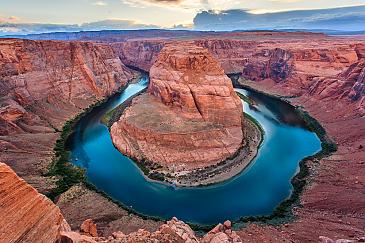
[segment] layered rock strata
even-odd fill
[[[295,80],[296,86],[301,88],[307,84],[307,77],[336,75],[349,66],[357,60],[357,50],[361,49],[362,44],[358,44],[364,42],[364,38],[343,38],[307,33],[236,33],[226,34],[222,33],[219,37],[207,37],[193,40],[195,44],[208,49],[219,62],[226,73],[240,73],[244,70],[246,78],[252,80],[260,80],[272,78],[278,81],[291,82]],[[111,45],[124,63],[135,66],[148,71],[155,61],[164,44],[179,41],[171,39],[143,39],[135,40],[131,39],[120,43],[112,43]]]
[[[62,231],[69,231],[70,227],[62,215],[59,208],[43,195],[39,194],[36,190],[19,177],[16,174],[11,168],[3,163],[0,163],[0,242],[54,242]]]
[[[126,85],[127,81],[134,77],[135,73],[124,66],[111,48],[107,45],[77,42],[37,41],[10,39],[1,39],[0,44],[0,146],[1,150],[0,159],[9,165],[20,175],[42,192],[46,192],[52,188],[52,178],[46,178],[39,176],[46,172],[50,164],[53,154],[53,146],[65,121],[71,118],[93,103],[114,92]]]
[[[309,89],[309,94],[313,96],[317,96],[323,98],[330,98],[339,100],[344,99],[351,102],[356,104],[358,108],[358,114],[364,116],[365,116],[365,58],[361,58],[359,61],[353,64],[346,70],[340,74],[334,77],[314,77],[312,80],[312,84]]]
[[[161,52],[156,62],[150,71],[150,81],[148,92],[135,98],[130,106],[123,113],[119,120],[112,125],[111,134],[114,145],[123,153],[140,161],[145,160],[167,167],[173,172],[182,172],[213,165],[235,154],[239,148],[244,145],[242,124],[243,118],[242,105],[241,101],[233,89],[231,82],[217,62],[207,50],[189,43],[178,45],[167,45]]]

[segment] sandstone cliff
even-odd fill
[[[80,42],[35,41],[11,39],[1,39],[0,44],[0,146],[1,150],[0,159],[9,165],[26,180],[43,192],[49,190],[52,186],[50,178],[43,178],[39,176],[47,170],[53,155],[53,145],[65,121],[71,118],[94,102],[114,92],[124,85],[134,76],[134,72],[124,66],[110,46],[106,45]]]
[[[365,183],[363,174],[365,143],[364,116],[359,116],[359,110],[364,107],[363,97],[354,85],[359,79],[354,80],[329,92],[336,95],[322,96],[321,90],[330,90],[332,85],[326,81],[315,85],[311,78],[335,79],[340,82],[347,82],[345,76],[340,75],[352,65],[358,66],[365,55],[364,40],[361,36],[344,38],[334,37],[303,36],[284,33],[245,33],[243,37],[234,38],[221,34],[216,38],[207,38],[195,40],[195,44],[208,48],[218,60],[226,73],[243,71],[252,63],[253,74],[245,78],[258,77],[259,72],[253,70],[268,70],[260,68],[270,66],[276,62],[273,54],[277,48],[290,54],[289,65],[283,65],[291,68],[279,68],[290,75],[286,79],[278,82],[265,78],[257,78],[258,82],[248,84],[253,87],[268,92],[285,96],[296,94],[301,96],[292,100],[296,104],[304,107],[324,125],[329,135],[335,139],[339,146],[339,151],[332,156],[321,160],[309,161],[310,174],[309,179],[310,183],[301,198],[302,207],[293,210],[297,219],[288,224],[276,226],[251,226],[237,232],[245,242],[305,242],[316,241],[322,234],[336,239],[343,238],[362,241],[365,234],[364,225]],[[24,106],[20,102],[22,96],[16,95],[5,80],[14,75],[16,63],[21,59],[24,67],[32,60],[36,65],[43,63],[51,73],[50,78],[57,76],[54,72],[58,70],[61,75],[66,69],[60,69],[63,59],[70,60],[69,49],[72,45],[81,46],[86,60],[96,65],[87,65],[93,70],[95,66],[106,66],[110,73],[109,60],[119,63],[119,57],[123,63],[149,70],[165,42],[172,40],[144,40],[140,39],[111,44],[113,51],[105,45],[87,43],[39,42],[16,40],[0,40],[0,78],[1,106],[0,117],[5,116],[0,122],[0,159],[10,165],[24,178],[38,189],[46,191],[53,185],[54,179],[39,176],[51,160],[53,145],[58,136],[53,127],[60,129],[63,122],[81,110],[80,108],[88,105],[90,100],[96,100],[91,93],[86,105],[72,94],[74,104],[60,100],[57,92],[53,93],[47,100]],[[154,232],[159,226],[151,226],[151,222],[129,215],[97,193],[83,189],[76,194],[70,190],[62,203],[63,209],[70,225],[97,215],[97,224],[103,223],[102,231],[109,233],[121,229],[131,232],[137,229],[151,227],[150,232]],[[12,87],[24,87],[23,73],[20,72]],[[83,78],[76,84],[86,90],[92,90],[84,82],[88,78]],[[100,49],[99,45],[116,54],[104,59],[104,48]],[[35,58],[21,58],[29,53],[35,53]],[[37,84],[37,75],[26,77]],[[261,77],[270,77],[270,70]],[[62,91],[62,97],[68,97],[67,92]],[[2,61],[8,56],[13,58],[9,61]],[[121,218],[110,223],[110,218]],[[8,93],[20,99],[9,98]],[[58,57],[58,62],[49,62]],[[346,92],[341,92],[342,86]],[[47,49],[39,47],[45,45]],[[67,63],[78,66],[72,62]]]
[[[308,93],[312,96],[316,96],[322,99],[343,100],[341,101],[353,103],[358,109],[357,111],[359,116],[365,116],[365,60],[359,52],[359,61],[354,63],[347,69],[338,75],[333,77],[314,77],[312,80],[312,84],[309,88]]]
[[[177,45],[167,45],[161,52],[156,62],[150,71],[150,83],[147,94],[141,95],[133,100],[132,105],[124,111],[119,121],[113,124],[111,128],[111,135],[115,146],[125,154],[139,160],[147,160],[170,168],[172,172],[189,170],[215,164],[233,155],[243,144],[242,119],[242,103],[234,91],[231,82],[219,65],[206,49],[187,43],[181,43]]]

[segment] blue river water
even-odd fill
[[[71,155],[73,163],[85,168],[88,180],[101,190],[116,200],[140,213],[151,216],[157,216],[168,219],[174,216],[187,222],[202,224],[214,224],[228,219],[236,220],[243,216],[269,215],[284,200],[289,197],[292,191],[291,178],[299,171],[299,161],[305,157],[317,153],[321,148],[320,141],[316,134],[306,129],[305,125],[293,107],[279,100],[251,91],[240,89],[235,90],[245,95],[253,101],[254,105],[244,104],[244,111],[254,117],[262,126],[265,132],[264,139],[257,156],[250,165],[241,173],[228,181],[205,187],[180,188],[175,186],[147,180],[133,161],[116,150],[112,143],[107,127],[100,122],[102,116],[148,85],[148,78],[144,77],[138,83],[129,85],[124,91],[110,99],[106,104],[96,108],[90,113],[81,119],[77,125],[71,143]]]

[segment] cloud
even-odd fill
[[[219,12],[209,10],[199,12],[194,19],[194,28],[201,30],[244,30],[267,29],[307,29],[311,30],[320,29],[334,30],[353,31],[360,31],[365,30],[365,5],[362,6],[348,7],[329,9],[315,10],[301,10],[281,12],[272,13],[254,14],[251,11],[238,9],[221,11]]]
[[[139,22],[132,20],[115,19],[111,19],[109,20],[105,20],[94,22],[81,24],[80,27],[83,30],[109,30],[128,29],[152,29],[161,28],[160,26],[148,24],[139,23]]]
[[[99,1],[95,2],[91,5],[98,6],[107,6],[108,4],[106,2],[102,1]]]
[[[157,29],[162,27],[155,25],[141,23],[132,20],[114,19],[110,20],[105,20],[87,23],[84,23],[80,25],[73,25],[51,24],[27,23],[18,23],[2,22],[0,19],[0,36],[11,35],[37,34],[40,33],[63,32],[91,31],[106,30],[118,30],[141,29]]]
[[[7,17],[3,16],[0,15],[0,23],[6,23],[4,22],[9,23],[14,23],[19,22],[20,18],[19,18],[16,16],[11,16]]]
[[[238,0],[120,0],[124,3],[134,7],[144,8],[148,6],[156,6],[173,9],[179,8],[179,10],[192,11],[196,11],[216,9],[227,9],[242,3],[242,1]]]

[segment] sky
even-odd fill
[[[143,24],[149,26],[156,26],[169,27],[180,24],[191,25],[196,14],[203,10],[212,10],[219,11],[231,9],[243,9],[248,10],[252,13],[261,13],[291,10],[312,9],[321,9],[347,6],[364,5],[365,0],[0,0],[0,23],[10,23],[75,24],[82,24],[109,19],[118,20],[128,20],[127,24]]]

